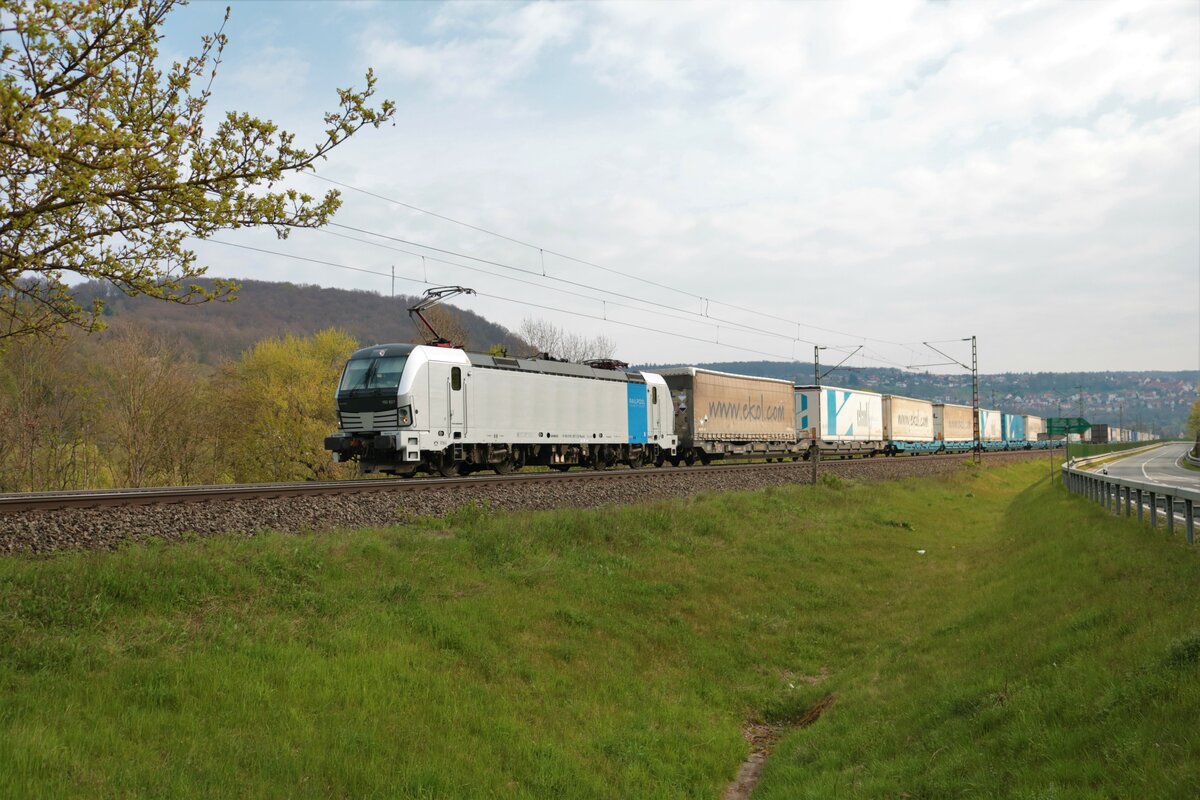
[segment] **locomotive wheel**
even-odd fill
[[[501,475],[506,475],[512,473],[517,467],[513,459],[510,457],[502,461],[494,463],[491,465],[496,474]]]
[[[615,463],[614,455],[611,450],[607,445],[594,446],[592,454],[592,467],[594,470],[601,471],[611,468]]]
[[[465,465],[449,456],[443,455],[436,468],[438,473],[443,477],[447,478],[460,476],[465,474]]]
[[[644,465],[644,454],[639,453],[631,456],[628,463],[629,467],[634,470],[639,469]]]

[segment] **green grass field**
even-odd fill
[[[834,704],[812,725],[787,731],[772,751],[754,798],[965,797],[1065,798],[1200,797],[1200,552],[1120,518],[1048,484],[1046,461],[887,483],[842,482],[694,498],[621,509],[494,515],[477,509],[389,530],[217,539],[48,558],[0,559],[0,797],[718,798],[749,751],[741,732],[748,721],[787,723],[830,694]]]

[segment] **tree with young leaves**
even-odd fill
[[[0,0],[0,343],[13,336],[53,333],[71,325],[88,331],[102,329],[102,301],[85,308],[76,302],[65,277],[71,274],[110,282],[123,292],[185,304],[232,296],[236,286],[223,281],[207,288],[193,281],[206,272],[186,243],[228,229],[266,224],[284,238],[291,228],[322,226],[341,204],[336,190],[317,198],[280,185],[289,174],[307,170],[364,126],[379,127],[395,114],[391,101],[370,105],[376,77],[368,70],[364,90],[338,89],[339,108],[325,115],[323,136],[311,149],[297,146],[294,135],[250,114],[231,112],[206,130],[204,113],[227,40],[223,29],[202,38],[198,53],[165,69],[159,67],[157,47],[166,16],[185,0]]]
[[[337,428],[335,390],[347,358],[358,346],[354,339],[338,329],[327,329],[307,337],[291,336],[261,340],[221,374],[214,396],[224,413],[219,446],[221,456],[227,462],[231,479],[241,482],[325,479],[352,475],[352,467],[334,464],[324,445],[324,437]]]

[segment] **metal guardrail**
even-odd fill
[[[1162,441],[1140,446],[1140,447],[1108,451],[1084,457],[1073,457],[1067,462],[1069,466],[1087,466],[1093,463],[1121,458],[1159,448],[1165,445]]]
[[[1123,509],[1126,517],[1131,517],[1135,507],[1139,524],[1143,524],[1144,512],[1148,511],[1150,528],[1157,528],[1161,511],[1165,518],[1168,533],[1174,533],[1178,506],[1182,506],[1187,544],[1194,544],[1196,519],[1195,515],[1200,509],[1200,491],[1150,482],[1118,478],[1064,465],[1062,469],[1064,484],[1069,490],[1103,505],[1112,513],[1120,515]]]

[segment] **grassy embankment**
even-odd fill
[[[227,538],[48,559],[0,559],[0,796],[631,797],[717,798],[748,751],[740,731],[745,720],[788,721],[830,693],[837,701],[816,723],[783,736],[753,797],[1194,797],[1200,791],[1200,550],[1153,534],[1049,485],[1040,461],[955,476],[877,484],[830,483],[597,511],[490,515],[477,511],[391,530],[294,537]]]

